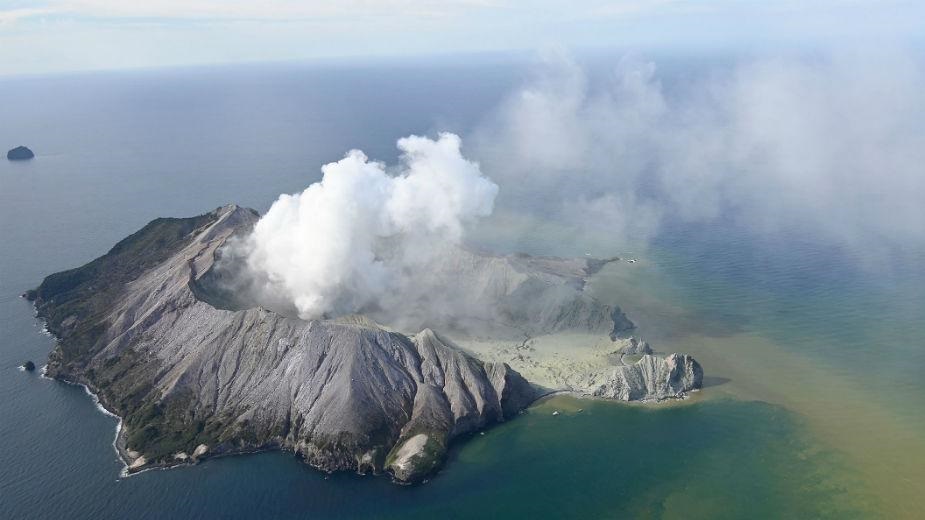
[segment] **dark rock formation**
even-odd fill
[[[12,149],[7,152],[7,160],[26,160],[34,158],[34,153],[28,148],[24,146],[19,146]]]
[[[31,372],[35,370],[35,365],[31,360],[27,360],[22,366],[25,370]]]
[[[616,341],[620,337],[624,337],[629,332],[635,329],[635,325],[618,306],[612,309],[611,315],[612,327],[610,333],[610,337],[612,341]]]

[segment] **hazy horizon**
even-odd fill
[[[213,0],[130,2],[110,0],[12,0],[0,6],[0,76],[83,71],[289,61],[346,61],[369,59],[438,59],[466,54],[529,53],[551,49],[691,52],[696,51],[764,50],[799,50],[819,48],[905,46],[920,48],[925,41],[918,22],[925,17],[925,6],[909,0],[873,1],[762,2],[650,0],[595,1],[577,6],[555,1],[539,2],[469,0],[355,1],[332,4],[287,0],[258,4],[239,0],[220,2]]]

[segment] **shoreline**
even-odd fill
[[[105,407],[97,394],[93,392],[87,384],[67,380],[67,379],[51,377],[47,375],[48,364],[42,366],[40,377],[49,381],[63,383],[72,386],[77,386],[82,387],[85,392],[91,399],[97,410],[106,416],[116,418],[117,422],[112,443],[111,443],[119,461],[122,463],[123,467],[120,471],[119,478],[124,478],[139,472],[129,472],[129,466],[124,448],[120,444],[123,431],[123,418]]]
[[[123,466],[119,473],[119,480],[154,468],[145,468],[134,472],[130,471],[129,455],[124,445],[124,420],[121,416],[110,410],[105,406],[97,393],[92,390],[88,384],[47,375],[48,367],[48,362],[41,367],[40,378],[54,382],[59,382],[69,385],[82,387],[87,395],[91,398],[97,410],[107,416],[117,419],[114,437],[111,444],[119,461]],[[56,347],[60,339],[47,329],[47,324],[44,319],[40,318],[34,301],[29,300],[24,292],[20,297],[29,301],[33,311],[33,318],[42,322],[40,333],[53,339]]]
[[[333,473],[308,463],[293,451],[283,446],[272,446],[250,449],[238,449],[226,451],[208,452],[194,459],[179,460],[175,463],[157,463],[147,464],[132,472],[130,461],[139,460],[130,455],[125,445],[124,419],[107,408],[97,394],[87,384],[47,375],[48,364],[41,366],[40,377],[46,380],[81,387],[94,404],[96,409],[104,415],[117,419],[114,436],[111,444],[118,460],[122,465],[118,475],[119,480],[131,477],[145,472],[157,470],[167,470],[195,465],[208,459],[215,459],[228,456],[259,454],[265,452],[279,451],[289,453],[314,470],[329,475]],[[691,397],[690,392],[681,397],[658,400],[624,401],[604,398],[569,389],[550,389],[534,384],[538,391],[536,398],[519,414],[527,413],[530,409],[556,397],[567,397],[579,400],[587,400],[617,405],[640,405],[645,406],[663,403],[667,401],[678,402],[687,400]],[[360,473],[354,472],[359,475],[369,475],[378,476],[387,473],[383,472]],[[489,429],[504,423],[497,423],[485,429]],[[515,416],[503,422],[515,420]],[[478,431],[471,434],[476,435]]]
[[[124,446],[124,420],[121,416],[110,410],[105,406],[97,393],[92,390],[88,384],[47,375],[48,362],[41,367],[40,377],[50,381],[63,383],[69,385],[82,387],[87,395],[91,398],[97,410],[103,414],[117,419],[114,437],[111,444],[119,461],[123,466],[119,473],[119,480],[154,468],[145,468],[134,472],[130,471],[130,458],[127,450]],[[35,319],[40,320],[42,324],[40,333],[53,339],[56,346],[59,340],[47,327],[45,320],[39,317],[34,302],[30,302],[33,309]],[[21,297],[25,298],[25,293]]]
[[[627,400],[598,396],[593,393],[607,379],[608,375],[617,369],[634,365],[638,360],[627,364],[627,355],[632,359],[639,356],[623,352],[633,336],[614,339],[600,333],[567,331],[527,337],[523,339],[492,339],[457,337],[451,338],[455,343],[475,357],[486,362],[503,362],[519,373],[542,393],[537,399],[553,394],[568,393],[577,398],[588,399],[597,399],[631,405],[646,404],[659,404],[668,401],[683,401],[689,399],[696,389],[686,391],[679,395]],[[671,353],[685,350],[668,350],[668,352],[657,351],[650,355],[663,359]]]
[[[182,453],[187,457],[165,462],[145,462],[133,470],[132,466],[144,458],[144,454],[135,454],[126,447],[126,431],[123,418],[107,407],[99,393],[93,390],[89,382],[73,381],[63,377],[53,377],[48,375],[48,363],[42,366],[40,374],[43,379],[62,382],[69,385],[82,387],[85,393],[90,397],[98,411],[117,420],[115,431],[111,444],[122,467],[119,472],[118,479],[122,479],[151,470],[164,470],[184,466],[192,466],[206,459],[225,456],[253,454],[272,451],[285,451],[291,453],[313,469],[330,475],[332,472],[306,462],[303,457],[279,443],[272,445],[248,448],[236,447],[229,449],[223,449],[221,444],[217,446],[206,446],[205,451],[196,456],[197,449],[191,454]],[[690,391],[677,398],[633,401],[625,401],[595,396],[579,389],[546,384],[526,375],[527,380],[536,392],[534,398],[520,413],[524,413],[531,408],[557,396],[565,396],[577,399],[587,399],[614,403],[648,405],[657,404],[666,401],[683,401],[690,397]],[[39,317],[33,301],[34,317],[42,322],[41,333],[52,338],[57,347],[59,340],[48,328],[46,321]],[[535,350],[528,343],[534,345],[539,338],[526,337],[518,350],[528,349]],[[464,345],[464,349],[474,354],[480,359],[488,361],[480,349],[472,349],[470,345]],[[491,340],[484,342],[495,347],[508,343],[503,340]],[[575,337],[576,335],[553,334],[544,337]],[[357,471],[360,475],[370,474]],[[589,336],[578,334],[585,339]],[[376,475],[383,473],[371,472]]]

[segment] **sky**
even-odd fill
[[[502,0],[345,0],[325,2],[309,0],[0,0],[0,75],[42,74],[75,71],[293,60],[318,60],[386,56],[395,57],[487,52],[528,51],[551,48],[684,49],[802,48],[806,46],[908,44],[920,45],[925,37],[925,2],[906,0],[628,0],[604,1]]]

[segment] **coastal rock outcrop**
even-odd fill
[[[504,363],[483,363],[429,329],[411,337],[384,329],[364,319],[304,321],[257,307],[233,311],[218,308],[197,296],[205,274],[212,269],[216,251],[234,234],[249,230],[258,217],[255,211],[228,205],[213,212],[188,219],[158,219],[116,245],[109,253],[82,267],[48,276],[36,290],[26,293],[58,341],[47,368],[48,376],[87,385],[107,408],[125,419],[117,442],[131,471],[154,465],[167,466],[183,462],[175,454],[192,452],[191,461],[208,455],[278,448],[290,449],[321,470],[392,471],[398,481],[416,481],[439,467],[451,439],[508,418],[528,405],[537,396],[531,384]]]
[[[688,392],[702,387],[703,372],[701,366],[691,356],[674,353],[664,358],[649,354],[644,355],[640,360],[633,364],[616,367],[609,371],[603,371],[593,375],[589,388],[590,393],[595,396],[626,401],[640,401],[659,400],[682,397]]]
[[[12,161],[21,160],[26,160],[34,158],[34,153],[28,148],[24,146],[19,146],[12,149],[7,152],[7,159]]]
[[[630,337],[625,344],[620,350],[621,355],[650,355],[654,353],[649,344],[645,341],[635,337]]]

